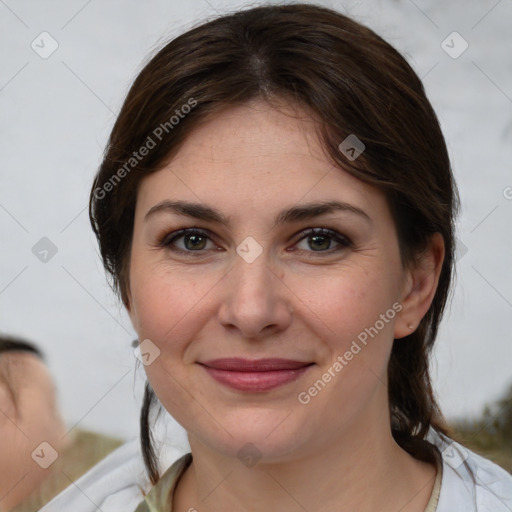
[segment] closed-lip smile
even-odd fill
[[[241,391],[247,391],[258,392],[267,391],[295,380],[304,374],[314,363],[280,358],[247,359],[243,358],[221,358],[199,362],[211,376],[218,382],[234,389]]]

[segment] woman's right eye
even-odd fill
[[[173,251],[190,254],[195,252],[200,253],[204,252],[203,249],[205,249],[208,241],[209,241],[213,244],[211,238],[207,232],[196,228],[185,228],[165,236],[159,244],[160,246],[165,247]],[[176,242],[181,239],[183,244],[182,248],[176,247]]]

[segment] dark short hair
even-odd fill
[[[41,349],[34,344],[35,343],[30,342],[25,339],[17,337],[5,335],[0,335],[0,357],[2,353],[15,352],[26,352],[31,353],[37,356],[44,361],[45,357]]]
[[[403,267],[413,265],[428,245],[433,233],[441,233],[446,248],[435,297],[414,333],[394,342],[388,367],[388,390],[392,433],[397,443],[417,458],[434,461],[432,449],[424,440],[430,427],[447,434],[448,429],[434,396],[429,370],[429,358],[449,294],[454,273],[455,218],[459,207],[459,199],[444,138],[436,115],[426,95],[421,80],[404,58],[375,32],[335,10],[316,5],[298,3],[285,5],[268,5],[246,9],[222,16],[201,24],[168,42],[145,66],[134,81],[114,125],[90,194],[89,216],[111,284],[126,306],[129,278],[130,251],[138,186],[143,178],[160,169],[171,159],[195,127],[227,106],[240,105],[259,97],[277,108],[281,100],[300,107],[320,123],[318,136],[327,156],[337,166],[363,181],[378,187],[386,196],[395,223]],[[148,383],[141,418],[143,452],[151,481],[156,482],[158,477],[147,416],[155,397]],[[349,135],[355,135],[366,147],[357,159],[348,159],[338,147]],[[135,160],[132,154],[153,138],[158,127],[165,127],[165,134],[144,158]],[[184,109],[186,113],[175,124],[171,118]]]

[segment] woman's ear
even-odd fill
[[[436,232],[431,237],[428,247],[420,257],[417,264],[414,268],[406,270],[406,277],[403,283],[401,299],[402,309],[397,317],[394,336],[395,339],[402,338],[414,332],[421,320],[429,309],[435,294],[439,280],[445,253],[445,247],[443,238],[440,232]]]

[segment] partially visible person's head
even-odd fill
[[[421,81],[403,57],[374,32],[335,11],[305,3],[281,6],[265,6],[234,13],[203,24],[172,40],[148,62],[133,84],[112,131],[105,156],[91,191],[89,213],[104,263],[143,340],[151,330],[163,356],[160,360],[172,383],[172,364],[178,373],[206,347],[206,340],[213,332],[225,342],[224,353],[259,351],[233,339],[227,324],[240,324],[231,301],[242,285],[254,279],[254,301],[270,291],[256,286],[256,275],[231,282],[227,275],[214,286],[214,264],[179,265],[172,257],[157,259],[166,239],[143,229],[141,202],[145,208],[168,196],[212,204],[239,219],[257,219],[262,225],[251,224],[261,243],[278,238],[264,229],[265,215],[318,196],[322,201],[332,192],[367,206],[378,218],[381,227],[373,261],[370,248],[347,250],[355,266],[340,264],[338,273],[330,277],[328,265],[291,266],[279,276],[292,291],[300,288],[302,301],[288,297],[290,307],[281,309],[279,336],[285,348],[292,349],[292,336],[302,336],[301,355],[320,361],[321,336],[307,324],[305,302],[321,317],[354,322],[330,349],[342,349],[380,311],[401,285],[397,277],[379,298],[375,287],[373,311],[357,290],[370,294],[372,273],[386,258],[396,276],[419,267],[435,235],[442,240],[442,263],[427,301],[403,308],[377,338],[384,337],[380,362],[389,348],[386,380],[391,428],[398,444],[421,458],[422,441],[431,425],[443,432],[444,424],[431,388],[428,360],[450,290],[454,261],[454,220],[459,202],[443,135]],[[148,448],[147,413],[154,397],[149,386],[142,416],[146,458],[153,481],[157,478]],[[169,410],[186,398],[160,382],[161,400]],[[304,121],[304,138],[298,124],[287,123],[277,111]],[[261,311],[251,307],[247,296],[245,320]],[[343,415],[345,404],[334,402],[335,394],[329,406]],[[295,181],[286,162],[292,162],[301,173]],[[210,400],[209,389],[196,389],[198,398]],[[211,311],[209,318],[201,317],[199,302]],[[317,408],[331,391],[326,391],[309,410]],[[172,231],[164,222],[158,231],[162,235]],[[156,367],[147,368],[150,379],[156,379]],[[369,266],[366,272],[360,264],[366,254]],[[381,264],[379,272],[383,279],[390,279]],[[303,273],[297,282],[292,280],[299,267]],[[412,332],[406,329],[408,314],[413,323]],[[316,340],[308,354],[307,338]],[[415,282],[410,291],[421,289],[422,282]],[[251,155],[251,136],[258,136]],[[358,274],[361,286],[349,279]],[[250,422],[255,407],[246,413]],[[252,337],[259,340],[261,333],[254,331]],[[263,182],[274,188],[260,189]],[[289,407],[283,402],[276,410]],[[132,265],[135,250],[137,266]]]
[[[63,443],[66,428],[57,406],[57,396],[52,377],[44,361],[44,357],[40,349],[28,341],[18,338],[0,335],[0,454],[0,511],[8,510],[17,504],[33,491],[47,475],[48,471],[36,463],[31,453],[43,442],[47,442],[57,451]]]

